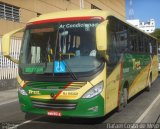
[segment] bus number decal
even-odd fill
[[[77,96],[78,94],[78,92],[63,92],[63,95],[72,96]]]

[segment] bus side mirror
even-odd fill
[[[100,51],[106,51],[107,49],[107,29],[108,21],[107,20],[103,22],[96,27],[96,41],[97,49]]]
[[[2,52],[3,56],[4,56],[10,60],[17,64],[19,63],[19,60],[16,59],[10,56],[10,47],[11,37],[15,34],[20,32],[24,32],[24,28],[20,28],[20,29],[15,30],[5,34],[4,36],[3,34],[2,41]]]

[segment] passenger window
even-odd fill
[[[113,66],[117,64],[123,52],[128,51],[127,38],[128,37],[127,32],[128,32],[127,27],[125,24],[116,19],[112,17],[110,17],[108,32],[108,48],[107,52],[109,56],[109,61],[112,65]]]

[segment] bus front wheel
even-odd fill
[[[25,120],[31,120],[37,117],[37,115],[30,113],[26,112],[25,115]]]

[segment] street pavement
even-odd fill
[[[119,126],[119,128],[136,129],[144,128],[145,129],[154,128],[152,129],[160,128],[160,78],[158,78],[153,84],[153,85],[150,92],[143,91],[130,100],[126,108],[120,112],[113,111],[104,117],[103,118],[95,119],[88,119],[72,118],[68,118],[62,119],[51,117],[35,115],[30,115],[29,120],[25,120],[25,113],[23,113],[20,109],[19,103],[17,97],[17,91],[15,88],[14,90],[2,91],[0,93],[0,118],[1,128],[4,129],[58,129],[68,129],[66,128],[73,129],[108,129],[113,127],[115,128]],[[156,124],[155,128],[152,127],[152,124]],[[137,125],[133,123],[139,123],[138,126],[134,126]],[[115,126],[115,122],[116,124],[117,122],[116,127]]]
[[[17,91],[17,89],[12,89],[10,90],[0,91],[0,105],[6,104],[14,101],[17,101],[18,99],[17,94],[18,96]]]

